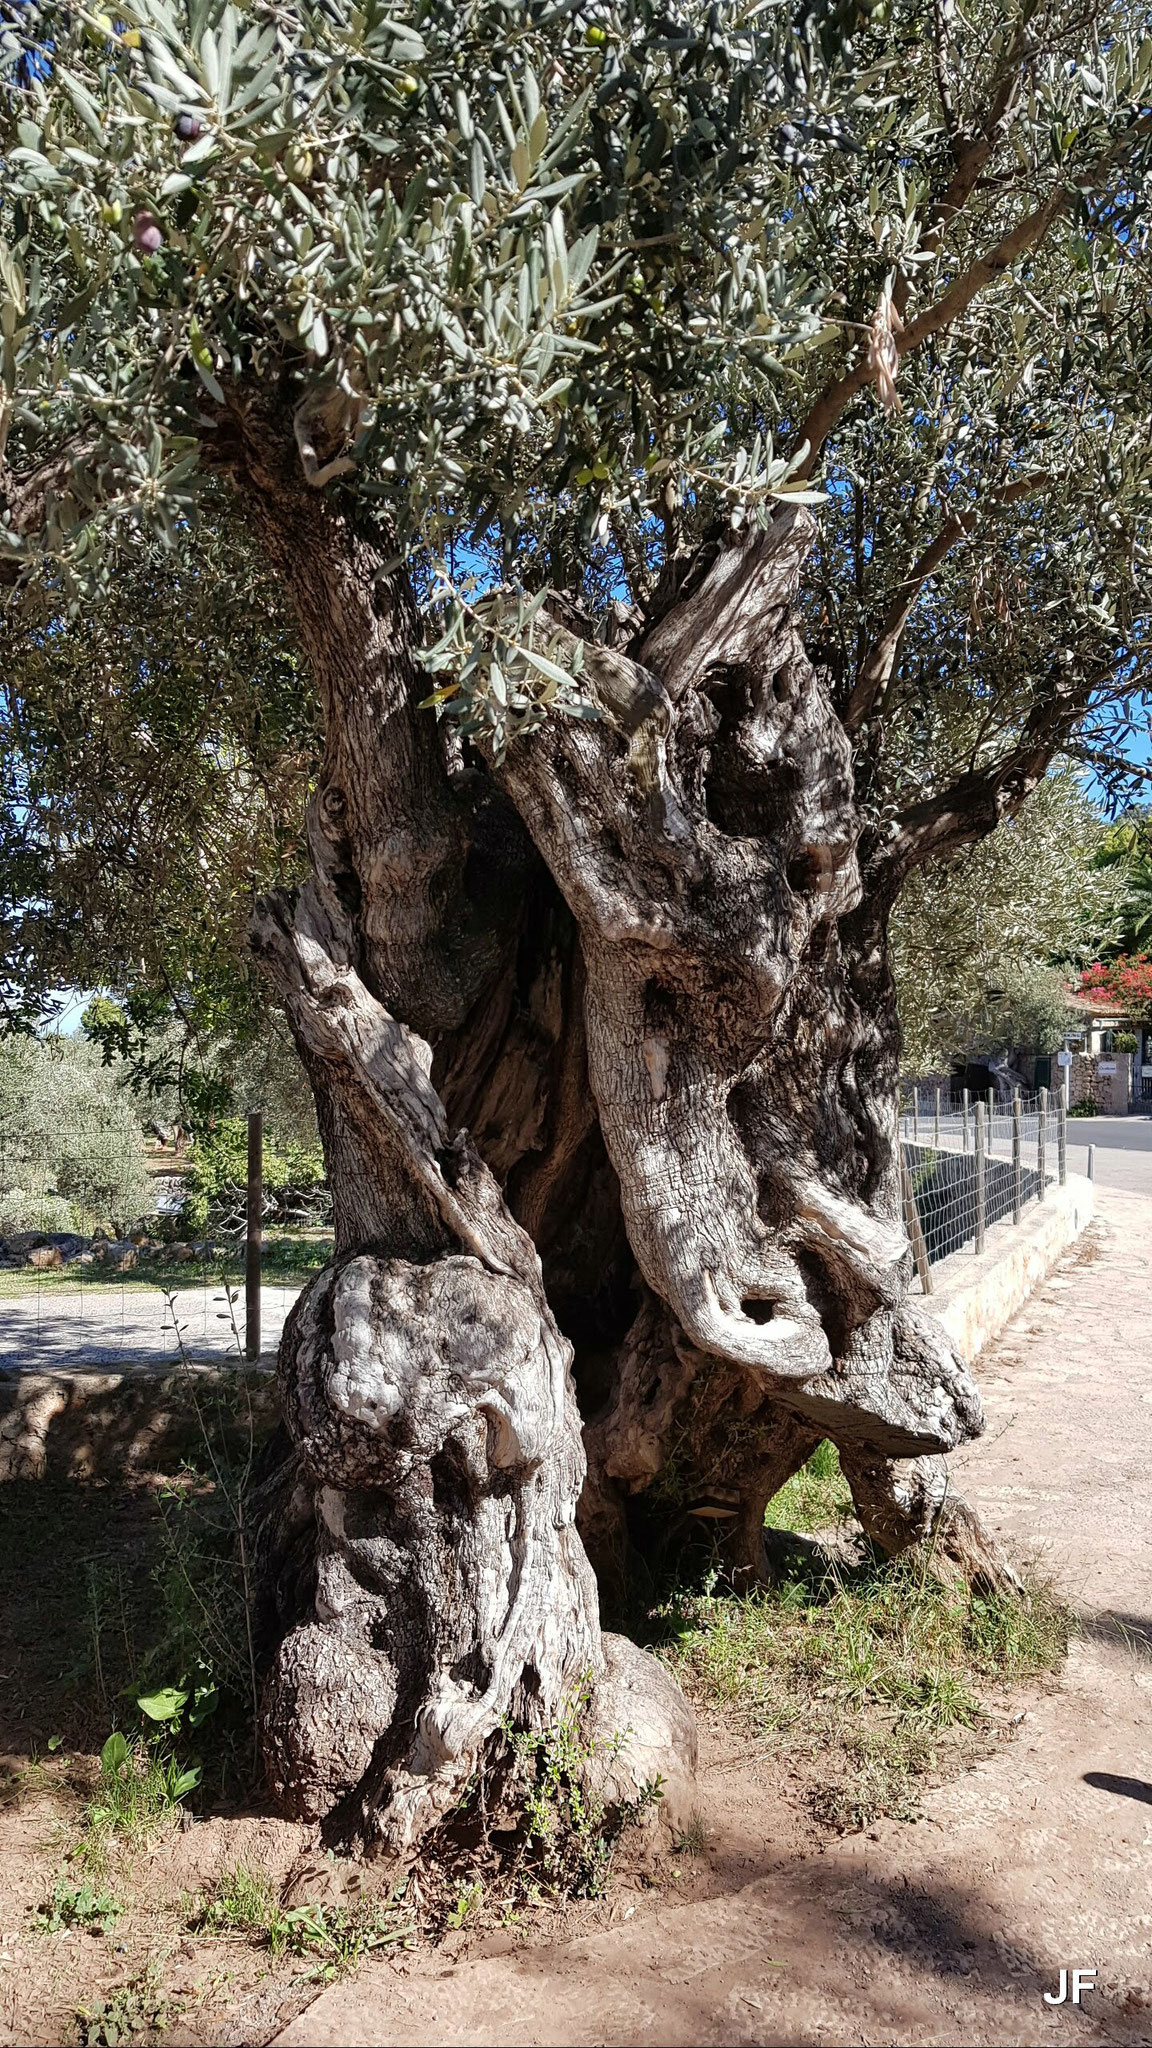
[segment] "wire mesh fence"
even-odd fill
[[[100,1160],[84,1155],[84,1132],[63,1153],[77,1160],[74,1183],[45,1177],[43,1139],[0,1119],[0,1371],[169,1368],[184,1359],[214,1362],[273,1356],[294,1301],[331,1252],[330,1199],[325,1188],[265,1190],[259,1182],[226,1186],[210,1208],[203,1236],[180,1236],[184,1172],[174,1147],[158,1142],[146,1156],[148,1197],[133,1226],[88,1227],[101,1199]],[[1066,1174],[1065,1106],[1061,1094],[977,1096],[909,1085],[899,1110],[905,1220],[923,1290],[932,1291],[932,1266],[967,1247],[982,1251],[988,1229],[1005,1220],[1019,1223],[1027,1205],[1041,1200]]]
[[[975,1095],[964,1089],[949,1094],[937,1087],[923,1090],[911,1083],[904,1093],[899,1114],[905,1217],[922,1285],[931,1292],[930,1267],[966,1247],[983,1252],[988,1229],[1006,1220],[1019,1226],[1027,1204],[1043,1201],[1052,1185],[1065,1183],[1067,1168],[1066,1109],[1063,1094],[1042,1090],[1027,1098],[1020,1093]]]
[[[254,1273],[255,1291],[245,1295],[246,1256],[251,1235],[245,1188],[229,1189],[209,1209],[207,1224],[185,1233],[183,1160],[172,1145],[156,1142],[145,1149],[140,1201],[132,1216],[110,1220],[95,1173],[80,1187],[45,1172],[43,1135],[0,1119],[0,1372],[168,1370],[184,1360],[220,1364],[250,1356],[270,1363],[289,1313],[302,1288],[331,1254],[330,1204],[325,1189],[307,1191],[307,1199],[275,1190],[262,1201],[263,1226]]]

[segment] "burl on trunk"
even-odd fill
[[[894,1148],[898,1031],[884,938],[897,864],[863,865],[850,742],[800,641],[792,608],[811,530],[806,513],[782,509],[766,531],[703,557],[654,625],[625,648],[596,641],[559,598],[552,623],[585,639],[583,669],[598,719],[555,718],[497,762],[464,752],[418,703],[413,614],[405,583],[333,509],[263,461],[250,461],[244,490],[252,518],[287,581],[325,701],[328,746],[309,825],[315,880],[261,906],[254,931],[314,1085],[336,1213],[336,1258],[298,1303],[282,1344],[279,1377],[292,1454],[269,1487],[262,1556],[277,1642],[263,1723],[273,1781],[290,1807],[408,1848],[457,1801],[481,1751],[501,1726],[546,1727],[577,1688],[598,1692],[597,1725],[629,1732],[638,1764],[670,1750],[681,1777],[692,1770],[692,1724],[660,1666],[599,1629],[597,1581],[618,1596],[640,1551],[649,1567],[706,1528],[739,1583],[765,1575],[764,1506],[824,1436],[837,1443],[865,1531],[892,1553],[931,1533],[968,1571],[997,1569],[972,1516],[948,1498],[941,1454],[982,1427],[974,1383],[938,1325],[911,1299]]]

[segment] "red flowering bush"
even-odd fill
[[[1113,961],[1093,963],[1081,973],[1080,992],[1122,1007],[1134,1016],[1152,1016],[1152,955],[1141,953],[1134,955],[1122,955]]]

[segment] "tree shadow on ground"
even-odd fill
[[[11,1385],[2,1438],[11,1456],[0,1492],[0,1552],[8,1561],[0,1607],[0,1748],[15,1760],[98,1753],[110,1732],[146,1733],[136,1697],[159,1688],[216,1684],[219,1708],[196,1738],[205,1776],[196,1806],[208,1811],[268,1810],[262,1796],[251,1805],[251,1675],[246,1653],[245,1590],[237,1559],[230,1490],[243,1484],[274,1412],[274,1384],[239,1371],[204,1376],[192,1390],[186,1376],[80,1386],[82,1375],[61,1389],[38,1378]]]
[[[1152,1659],[1152,1619],[1115,1610],[1105,1609],[1079,1618],[1078,1631],[1089,1639],[1115,1647],[1118,1643],[1140,1658]]]

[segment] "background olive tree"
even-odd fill
[[[127,1229],[151,1208],[139,1114],[130,1092],[123,1089],[92,1046],[78,1038],[55,1037],[44,1041],[23,1035],[0,1038],[0,1235],[26,1231],[81,1231]]]
[[[951,862],[916,872],[903,892],[892,921],[892,957],[898,992],[905,1073],[915,1075],[947,1067],[955,1058],[1016,1049],[1050,1054],[1061,1044],[1071,1014],[1066,996],[1084,962],[1097,957],[1120,932],[1127,874],[1104,862],[1110,836],[1107,824],[1071,769],[1056,767],[998,833],[966,849]]]

